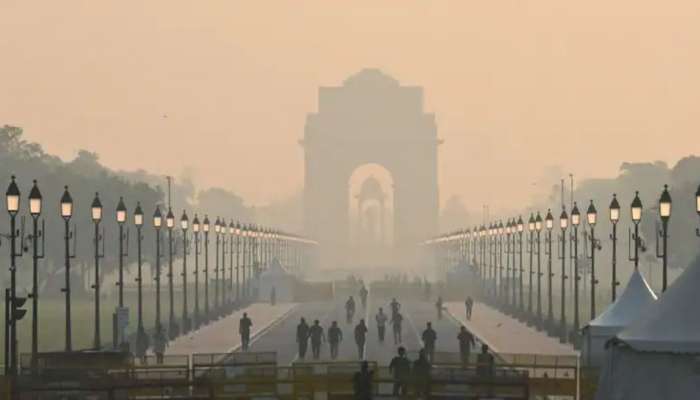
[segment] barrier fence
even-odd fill
[[[155,357],[136,359],[125,353],[102,352],[70,353],[41,353],[33,365],[29,355],[22,355],[20,375],[14,380],[14,398],[20,400],[76,399],[105,400],[178,398],[183,399],[240,399],[244,398],[309,399],[319,398],[336,399],[353,398],[353,378],[362,365],[357,361],[319,362],[296,362],[290,366],[278,366],[275,353],[250,353],[173,355],[164,357],[163,363],[157,363]],[[482,398],[527,399],[534,395],[574,398],[578,381],[578,366],[568,358],[527,355],[503,355],[492,365],[478,364],[474,357],[465,365],[454,353],[437,353],[429,378],[431,398],[451,398],[474,399]],[[377,398],[390,397],[395,382],[388,368],[369,361],[369,368],[373,374],[373,392]],[[0,381],[0,393],[10,393],[10,381],[6,378]]]

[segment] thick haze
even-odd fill
[[[634,0],[567,2],[559,0],[303,1],[52,1],[0,0],[0,122],[24,127],[28,139],[42,143],[47,151],[71,159],[81,147],[98,152],[107,166],[123,169],[141,169],[177,175],[191,166],[200,185],[226,187],[257,203],[297,193],[303,185],[303,153],[296,141],[302,137],[306,114],[316,110],[318,86],[337,85],[364,67],[378,67],[406,85],[424,86],[427,110],[436,113],[439,137],[446,141],[440,148],[439,167],[442,202],[457,193],[473,211],[486,202],[498,207],[517,207],[531,200],[533,191],[546,192],[554,182],[553,166],[581,177],[613,176],[622,161],[663,160],[673,163],[682,156],[700,153],[700,23],[700,3],[696,0]]]

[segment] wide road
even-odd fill
[[[339,348],[338,360],[358,360],[358,350],[354,340],[354,328],[360,319],[364,317],[369,329],[365,350],[365,358],[372,361],[377,361],[379,365],[387,365],[395,354],[399,345],[394,343],[390,324],[387,324],[387,331],[384,344],[379,342],[374,317],[379,307],[383,307],[386,314],[390,316],[389,298],[375,298],[370,292],[367,309],[363,309],[358,298],[356,297],[357,310],[353,321],[349,325],[345,320],[345,302],[347,298],[338,298],[333,301],[318,303],[305,303],[300,305],[285,318],[274,325],[264,333],[253,340],[250,350],[255,352],[276,351],[279,365],[288,365],[298,360],[298,355],[295,334],[297,325],[303,316],[310,325],[317,318],[326,332],[332,321],[337,321],[345,337]],[[401,312],[404,316],[402,345],[414,357],[423,344],[419,337],[430,320],[437,333],[436,351],[458,352],[458,344],[456,339],[459,324],[444,312],[442,320],[437,320],[437,313],[434,303],[398,298],[401,304]],[[327,361],[331,359],[328,343],[323,343],[320,360]],[[312,360],[310,343],[305,360]],[[255,315],[251,316],[255,320]]]

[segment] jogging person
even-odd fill
[[[467,330],[465,326],[460,327],[460,332],[457,337],[459,344],[461,358],[463,365],[468,366],[469,362],[471,347],[475,345],[475,340],[473,335]]]
[[[380,306],[378,314],[375,317],[375,319],[377,326],[379,342],[382,343],[384,342],[386,323],[388,319],[386,315],[386,314],[383,313],[383,310]]]
[[[437,335],[435,331],[432,327],[431,322],[427,322],[426,327],[422,334],[422,339],[426,355],[431,363],[434,362],[435,343],[437,339]]]
[[[301,318],[300,322],[297,327],[296,338],[298,346],[298,350],[299,358],[303,360],[307,351],[308,346],[309,332],[309,327],[304,318]]]
[[[368,330],[365,324],[364,318],[363,320],[362,318],[355,328],[354,332],[355,340],[356,344],[358,348],[358,357],[360,360],[364,359],[364,353],[366,338],[366,334]]]
[[[393,395],[398,396],[407,395],[407,389],[408,381],[410,378],[410,362],[406,356],[404,347],[398,347],[398,355],[392,359],[389,366],[389,370],[393,375],[394,380],[393,389]]]
[[[394,344],[398,344],[402,343],[402,326],[403,316],[398,312],[392,317],[391,321],[393,330],[394,340]]]
[[[239,333],[241,337],[241,347],[242,351],[247,351],[249,347],[250,339],[250,330],[253,325],[251,319],[246,315],[248,314],[244,312],[242,317],[239,322]]]
[[[311,340],[312,350],[314,360],[318,360],[320,356],[321,344],[326,340],[323,328],[319,324],[319,320],[315,320],[313,325],[309,331],[309,336]]]
[[[351,323],[352,322],[355,311],[355,302],[352,296],[350,296],[346,303],[345,307],[346,309],[347,323]]]
[[[338,326],[337,321],[333,321],[331,326],[328,330],[328,340],[330,347],[331,359],[335,360],[338,355],[338,349],[339,345],[343,338],[342,330]]]

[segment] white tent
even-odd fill
[[[648,307],[640,318],[631,324],[608,343],[605,363],[602,370],[596,399],[633,399],[637,400],[656,399],[672,400],[697,398],[700,391],[700,313],[696,308],[700,303],[700,263],[697,259],[693,265],[687,268],[658,300]]]
[[[292,274],[288,273],[277,259],[273,259],[265,270],[261,273],[259,281],[259,290],[258,295],[260,301],[269,301],[273,287],[274,288],[277,302],[289,302],[293,301],[293,294],[295,277]]]
[[[653,303],[657,298],[640,272],[636,269],[631,276],[625,289],[615,302],[609,305],[607,309],[583,328],[583,337],[582,360],[588,366],[598,367],[602,365],[605,354],[605,343],[612,338],[640,316],[646,307]]]

